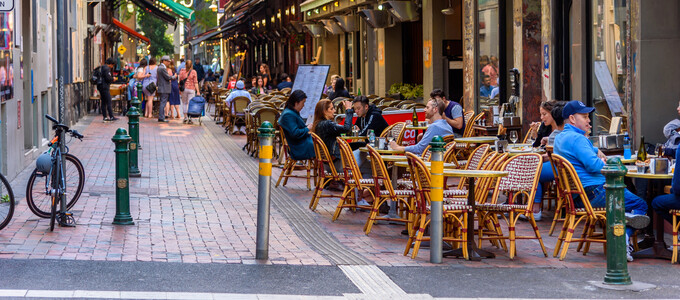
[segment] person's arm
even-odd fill
[[[299,128],[295,126],[294,116],[288,114],[284,114],[281,118],[280,126],[287,132],[290,138],[297,139],[301,139],[307,135],[310,129],[305,126]]]
[[[593,173],[599,173],[605,164],[595,151],[590,143],[587,143],[587,138],[584,136],[573,142],[571,147],[572,153],[574,157],[581,161],[586,171]]]
[[[680,151],[676,151],[676,156],[675,158],[676,164],[672,181],[672,185],[671,185],[673,193],[677,196],[675,197],[680,197],[680,166],[677,165],[679,161],[680,155]]]
[[[158,75],[167,81],[170,81],[172,78],[168,73],[166,68],[158,68]]]
[[[200,89],[198,81],[198,78],[196,74],[196,73],[195,69],[194,72],[192,72],[194,80],[195,86],[195,91],[197,96],[200,96]]]
[[[112,73],[112,70],[107,66],[104,73],[104,79],[106,83],[112,83],[114,80],[111,73]]]
[[[339,135],[342,133],[347,133],[351,131],[352,125],[353,113],[354,112],[349,109],[347,104],[345,104],[345,107],[346,111],[345,116],[344,125],[334,124],[333,129],[333,134],[335,135]],[[349,101],[345,101],[345,103],[349,103]],[[348,106],[351,107],[351,104]]]

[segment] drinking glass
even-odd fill
[[[657,157],[663,157],[664,155],[664,144],[662,143],[657,143],[655,149]]]
[[[514,144],[516,143],[518,139],[517,132],[515,131],[511,131],[509,134],[509,138],[512,143]]]

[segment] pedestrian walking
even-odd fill
[[[199,83],[196,70],[194,70],[192,61],[188,59],[185,63],[185,69],[182,70],[179,75],[180,85],[180,91],[183,85],[184,89],[181,93],[181,101],[182,113],[184,117],[183,123],[189,123],[191,122],[187,117],[188,106],[189,100],[198,95],[200,95],[200,91],[198,89]]]
[[[148,118],[153,117],[153,101],[155,97],[156,93],[157,85],[157,68],[156,61],[154,57],[150,57],[149,64],[146,68],[145,72],[147,75],[143,82],[143,92],[146,97],[146,104],[144,116]]]
[[[168,113],[165,115],[170,118],[177,119],[181,118],[180,109],[180,94],[178,80],[176,77],[175,79],[171,80],[171,92],[169,98],[169,106]],[[175,71],[174,60],[170,65],[169,70],[168,68],[169,73],[174,72],[170,75],[176,75],[177,73],[172,71]]]
[[[115,58],[111,57],[106,59],[105,64],[100,67],[99,71],[100,75],[100,79],[97,84],[97,88],[100,94],[101,109],[103,117],[103,121],[113,121],[118,119],[113,116],[111,93],[110,95],[110,85],[113,81],[113,76],[111,71],[115,64],[116,63]]]
[[[157,84],[157,91],[159,95],[160,101],[158,121],[161,122],[169,122],[165,118],[165,108],[167,104],[171,91],[171,80],[176,79],[176,76],[172,76],[168,74],[168,67],[170,64],[170,59],[168,55],[161,57],[161,63],[157,69],[157,77],[158,75]]]

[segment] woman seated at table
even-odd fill
[[[286,102],[286,105],[284,110],[280,116],[278,123],[283,130],[284,134],[289,146],[289,154],[293,160],[304,160],[311,159],[315,157],[312,138],[307,127],[299,112],[303,108],[307,98],[307,95],[301,90],[294,90],[291,94]]]
[[[552,146],[556,135],[564,129],[564,120],[562,116],[562,110],[564,103],[560,101],[552,100],[541,103],[539,109],[540,113],[541,123],[532,123],[532,126],[540,125],[534,147],[543,146],[547,145]],[[540,172],[539,183],[536,191],[533,208],[535,221],[541,220],[541,205],[544,187],[547,184],[555,180],[551,165],[548,159],[547,155],[543,154],[543,164]],[[523,214],[520,218],[524,219],[526,218]]]
[[[347,101],[342,101],[346,111],[344,125],[340,125],[334,122],[334,120],[336,109],[330,100],[326,99],[322,99],[316,104],[314,115],[314,121],[312,124],[312,131],[320,137],[323,141],[330,154],[336,169],[340,173],[342,169],[342,165],[340,157],[340,150],[336,138],[342,134],[351,132],[353,113],[353,111],[348,109],[351,108],[351,102]]]

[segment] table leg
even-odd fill
[[[397,201],[394,201],[390,200],[390,209],[387,215],[381,216],[381,218],[391,218],[396,219],[400,218],[397,211]],[[391,180],[393,188],[396,188],[397,184],[398,168],[396,165],[393,165],[392,168]],[[389,223],[399,224],[403,224],[400,222],[391,222]]]
[[[471,261],[481,261],[482,258],[495,258],[495,254],[478,248],[475,242],[474,237],[475,230],[474,223],[476,209],[475,202],[475,182],[474,178],[469,178],[468,205],[472,206],[472,211],[469,212],[468,220],[467,225],[467,244],[468,254]],[[444,257],[451,256],[460,257],[464,256],[461,248],[453,250],[442,253]]]
[[[664,219],[659,216],[652,210],[652,214],[649,214],[652,219],[651,222],[653,225],[655,232],[653,236],[645,238],[642,242],[638,243],[639,249],[645,246],[647,248],[631,254],[635,258],[659,258],[671,260],[672,252],[668,250],[664,240]],[[648,199],[652,199],[663,190],[663,181],[654,179],[653,184],[647,185],[650,190]],[[647,201],[649,209],[651,209],[651,201]],[[650,241],[651,243],[651,247],[649,247]]]

